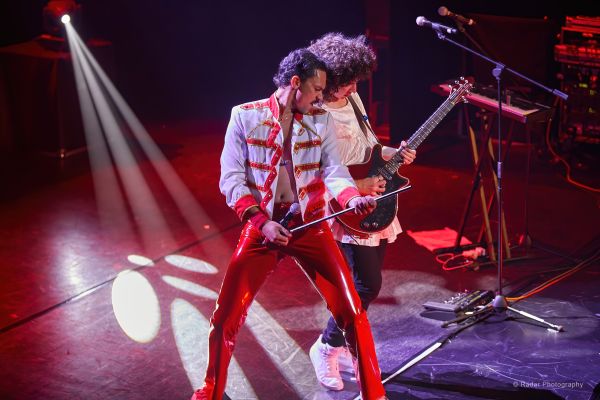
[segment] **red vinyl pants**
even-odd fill
[[[357,359],[362,398],[366,400],[378,399],[386,394],[382,383],[369,322],[352,282],[352,277],[344,259],[326,223],[317,225],[294,234],[287,246],[262,245],[264,238],[257,228],[248,222],[243,229],[240,238],[225,275],[210,326],[208,363],[204,387],[196,393],[197,398],[212,400],[221,400],[226,386],[227,372],[235,344],[237,334],[246,317],[248,309],[258,291],[268,276],[273,272],[282,253],[294,257],[326,302],[328,307],[341,330],[345,333],[345,338],[351,352]]]

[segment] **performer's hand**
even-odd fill
[[[262,229],[262,233],[265,237],[267,242],[282,246],[286,246],[287,245],[292,234],[286,229],[281,225],[275,221],[270,220],[263,225]]]
[[[385,192],[386,181],[383,177],[379,176],[375,176],[373,177],[369,177],[355,181],[361,195],[368,195],[375,196]]]
[[[416,156],[416,150],[411,149],[407,147],[406,148],[407,144],[404,140],[401,143],[402,151],[401,149],[401,154],[403,158],[403,165],[408,165],[412,163],[415,160]]]
[[[365,196],[361,197],[355,197],[351,199],[348,203],[348,207],[355,207],[355,213],[360,215],[364,215],[369,214],[375,209],[377,204],[375,200],[372,196]]]

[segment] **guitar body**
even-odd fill
[[[387,162],[382,156],[382,146],[378,143],[372,150],[369,160],[361,164],[349,166],[350,173],[355,180],[379,175],[386,179],[386,190],[382,195],[401,188],[409,184],[409,180],[398,174],[398,168],[403,162],[400,148]],[[353,234],[364,237],[387,228],[393,221],[398,209],[397,194],[379,201],[373,213],[366,216],[357,215],[349,212],[337,216],[339,222],[343,224]],[[457,103],[463,101],[473,85],[465,79],[461,77],[450,90],[450,95],[413,135],[406,141],[406,148],[416,149],[428,136],[439,123]],[[334,212],[342,211],[341,205],[334,199],[329,202],[330,209]]]
[[[338,221],[344,225],[353,235],[364,236],[381,231],[388,227],[393,221],[397,213],[398,207],[397,200],[398,194],[377,202],[377,206],[373,213],[365,216],[348,212],[337,217]],[[370,157],[365,163],[348,166],[351,174],[354,179],[363,179],[369,177],[380,175],[380,171],[386,163],[382,156],[382,146],[377,143],[372,150]],[[382,195],[393,191],[403,187],[409,184],[409,180],[396,172],[383,177],[386,179],[386,190]],[[335,213],[343,209],[339,203],[333,198],[329,203],[331,211]]]

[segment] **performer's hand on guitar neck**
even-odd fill
[[[411,149],[406,146],[408,146],[406,141],[402,141],[400,146],[398,149],[386,146],[383,146],[381,155],[383,160],[387,161],[391,159],[399,150],[402,157],[403,157],[403,161],[402,165],[406,165],[410,164],[415,160],[416,156],[416,150]]]
[[[361,215],[366,215],[371,213],[376,208],[377,204],[376,200],[371,196],[365,196],[361,197],[355,197],[350,200],[347,204],[348,208],[355,207],[355,213]]]
[[[289,231],[276,221],[268,220],[262,227],[261,231],[264,236],[267,242],[282,246],[286,246],[289,242],[289,238],[293,236]]]
[[[416,156],[416,150],[411,149],[407,147],[407,143],[403,140],[401,143],[401,154],[403,158],[403,164],[401,165],[408,165],[412,163],[415,160]]]

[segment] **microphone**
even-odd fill
[[[441,16],[446,16],[452,18],[458,22],[469,26],[475,25],[476,21],[470,18],[467,18],[459,14],[454,13],[450,11],[447,7],[443,6],[441,6],[438,10],[438,14]]]
[[[444,31],[449,34],[456,34],[457,32],[458,31],[454,28],[449,27],[435,22],[428,21],[425,17],[421,16],[419,16],[416,20],[416,24],[420,26],[428,27],[436,31]]]
[[[286,230],[290,222],[294,216],[300,213],[301,209],[299,204],[297,203],[293,203],[290,207],[288,211],[285,215],[279,222],[280,226],[281,224]]]
[[[297,203],[293,203],[290,207],[288,211],[285,215],[279,222],[280,225],[287,229],[288,226],[294,216],[300,213],[301,209],[300,205]],[[266,237],[261,244],[265,245],[269,242],[268,241]]]

